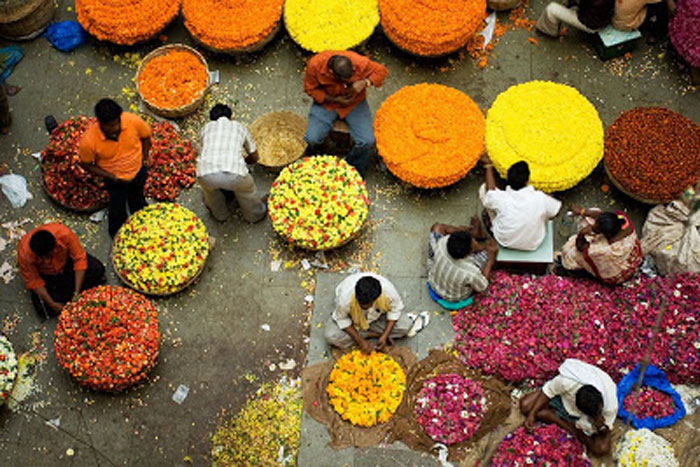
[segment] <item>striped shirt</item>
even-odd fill
[[[245,159],[246,155],[256,151],[257,149],[250,133],[245,126],[240,123],[221,116],[220,118],[205,125],[201,133],[201,148],[197,166],[197,176],[199,177],[222,172],[245,176],[249,174]]]
[[[450,236],[443,236],[438,242],[435,249],[434,262],[428,273],[428,280],[431,287],[440,297],[447,301],[455,302],[467,299],[474,291],[483,292],[488,286],[488,281],[481,272],[481,267],[485,263],[482,252],[475,254],[471,254],[461,259],[453,259],[447,250],[447,241]]]

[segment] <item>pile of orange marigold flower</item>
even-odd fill
[[[165,109],[175,109],[190,104],[200,97],[206,88],[208,80],[207,67],[195,54],[186,50],[172,50],[148,61],[141,71],[138,78],[138,88],[141,95],[146,101],[157,107]]]

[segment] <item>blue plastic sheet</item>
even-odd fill
[[[87,41],[87,34],[79,23],[75,21],[70,20],[61,22],[53,23],[49,25],[44,35],[55,48],[64,52],[70,52]]]
[[[11,74],[15,65],[23,58],[24,53],[21,47],[15,45],[6,47],[0,49],[0,83],[4,83],[5,81]]]
[[[617,386],[618,410],[618,415],[625,423],[629,417],[632,424],[636,429],[647,428],[651,430],[672,425],[685,416],[686,412],[681,396],[671,386],[664,372],[658,368],[652,365],[648,365],[641,385],[650,387],[670,395],[676,407],[675,412],[671,415],[657,419],[652,417],[638,418],[626,411],[623,407],[624,398],[629,394],[639,378],[640,372],[640,366],[638,363],[635,368],[620,381]]]
[[[430,297],[441,306],[446,309],[452,311],[459,310],[467,306],[472,304],[473,300],[471,296],[464,300],[457,302],[450,302],[443,299],[430,287],[429,283],[426,283]]]

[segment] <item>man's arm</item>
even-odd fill
[[[360,335],[354,326],[351,325],[343,329],[353,340],[359,347],[362,352],[366,354],[371,353],[372,349],[371,345],[363,338]]]
[[[76,270],[74,271],[75,277],[75,281],[74,296],[77,296],[80,292],[81,291],[84,280],[86,274],[86,270],[84,269],[82,270]]]
[[[379,338],[376,347],[377,350],[381,350],[385,348],[388,340],[389,340],[389,336],[394,327],[396,323],[396,320],[387,320],[387,324],[382,334]]]
[[[244,134],[245,136],[243,146],[248,155],[244,159],[246,163],[250,165],[257,163],[259,159],[259,155],[257,151],[257,147],[248,129],[244,127]]]
[[[55,302],[49,294],[45,286],[42,286],[33,290],[55,313],[60,313],[64,305],[63,303]]]
[[[317,103],[321,104],[326,101],[327,93],[322,88],[318,80],[316,75],[318,72],[318,66],[313,56],[312,59],[308,62],[305,74],[304,83],[304,92],[313,98]]]
[[[493,171],[493,166],[491,161],[488,155],[484,152],[481,157],[480,160],[485,169],[485,178],[486,190],[492,190],[496,189],[495,177]]]
[[[525,427],[528,429],[532,429],[538,412],[548,404],[550,399],[542,390],[538,390],[537,395],[533,403],[532,407],[530,411],[526,416]]]
[[[388,75],[388,69],[384,66],[377,62],[371,61],[373,60],[368,60],[365,76],[370,82],[374,87],[381,87],[385,79]]]
[[[486,249],[488,253],[488,259],[482,271],[482,275],[488,280],[489,279],[494,265],[495,265],[499,248],[497,243],[494,239],[489,239],[486,243]]]
[[[97,176],[116,182],[126,182],[120,179],[109,172],[103,169],[92,163],[81,162],[80,164],[83,169]]]
[[[253,164],[257,163],[259,159],[259,155],[257,151],[258,150],[255,150],[247,155],[244,160],[245,160],[246,164],[252,165]]]

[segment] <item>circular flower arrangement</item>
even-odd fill
[[[269,214],[274,230],[290,243],[303,248],[317,250],[336,248],[350,240],[359,232],[368,214],[369,199],[365,184],[358,172],[343,160],[333,156],[304,157],[283,169],[272,185],[268,201]]]
[[[138,42],[149,40],[166,27],[179,13],[181,0],[76,0],[75,4],[78,20],[85,30],[98,39],[122,45],[132,45]]]
[[[0,334],[0,405],[2,405],[9,396],[15,383],[18,371],[18,361],[11,343],[4,335]]]
[[[463,46],[477,31],[481,27],[486,16],[486,0],[379,0],[379,5],[382,28],[389,39],[402,49],[411,53],[423,56],[437,56],[453,52]]]
[[[506,436],[499,445],[491,461],[491,467],[506,467],[530,465],[545,466],[590,467],[592,462],[587,458],[583,445],[570,434],[558,426],[553,424],[537,425],[531,433],[522,426]]]
[[[350,2],[341,0],[286,0],[284,8],[285,25],[292,39],[304,49],[314,52],[319,52],[327,50],[345,50],[357,46],[370,37],[379,22],[379,14],[377,0],[355,0]]]
[[[494,166],[503,178],[511,165],[524,159],[529,165],[531,174],[530,182],[535,188],[548,192],[564,190],[573,187],[590,174],[603,156],[603,127],[597,111],[590,102],[573,87],[546,81],[532,81],[511,87],[499,95],[488,112],[486,122],[486,147]]]
[[[644,199],[660,202],[669,202],[680,197],[684,189],[695,184],[700,174],[700,126],[679,114],[664,108],[652,107],[638,107],[622,113],[605,132],[605,165],[610,175],[624,191]]]
[[[616,447],[614,457],[617,461],[617,465],[633,467],[640,466],[653,466],[678,467],[679,463],[675,456],[673,449],[669,442],[665,439],[646,428],[627,431]]]
[[[677,10],[670,20],[669,25],[669,34],[671,42],[680,55],[692,66],[696,67],[700,67],[700,36],[697,34],[700,29],[700,3],[696,0],[679,0],[677,3]]]
[[[80,116],[71,118],[60,124],[51,135],[49,143],[41,155],[41,164],[44,186],[51,198],[64,207],[81,212],[93,211],[103,207],[110,201],[102,178],[93,175],[81,168],[78,150],[83,133],[96,119]],[[149,154],[148,173],[145,189],[146,195],[160,201],[175,199],[182,189],[191,187],[194,183],[196,171],[196,158],[190,142],[181,138],[169,122],[161,122],[153,125],[152,149]]]
[[[196,54],[184,48],[174,48],[162,54],[152,58],[141,68],[137,77],[138,90],[143,99],[156,107],[166,109],[177,109],[193,103],[203,95],[208,83],[208,71],[206,66]]]
[[[634,405],[635,415],[638,419],[651,417],[657,419],[666,417],[674,414],[676,409],[672,397],[668,394],[647,386],[643,386],[637,394],[636,401],[636,405],[634,404],[635,396],[634,392],[627,395],[623,401],[623,409],[631,414]]]
[[[420,188],[434,188],[447,186],[463,178],[478,160],[484,148],[485,121],[482,113],[478,107],[467,95],[453,88],[436,84],[421,84],[405,87],[392,95],[383,103],[377,112],[374,125],[377,149],[390,171],[400,179]]]
[[[454,373],[441,374],[425,380],[416,398],[415,411],[417,421],[424,429],[427,434],[435,441],[449,445],[464,441],[472,437],[479,427],[485,411],[486,399],[481,385],[477,382]]]
[[[120,278],[131,287],[144,293],[158,295],[168,295],[179,291],[186,287],[200,274],[209,253],[208,234],[202,221],[193,213],[177,204],[165,203],[155,203],[140,210],[131,216],[118,232],[113,245],[113,262],[115,270]]]
[[[54,346],[58,363],[80,384],[92,390],[114,392],[124,390],[146,378],[147,374],[155,365],[159,352],[161,335],[159,331],[157,310],[149,300],[135,292],[118,286],[99,286],[82,292],[78,298],[65,306],[59,317],[55,333]]]
[[[331,373],[327,390],[332,407],[344,419],[355,425],[368,427],[387,422],[396,411],[401,402],[406,384],[405,373],[395,360],[386,354],[374,352],[368,355],[356,350],[341,357],[336,363]]]
[[[183,0],[183,14],[185,21],[185,25],[194,38],[206,46],[219,51],[242,51],[259,46],[271,38],[278,29],[281,19],[284,0]]]

